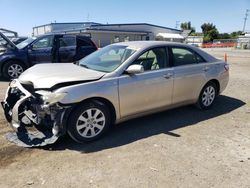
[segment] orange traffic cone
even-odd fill
[[[227,62],[227,53],[225,53],[224,56],[224,61]]]

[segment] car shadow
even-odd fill
[[[194,125],[205,120],[223,115],[229,113],[234,110],[246,104],[242,101],[231,97],[222,95],[218,97],[214,105],[211,110],[203,111],[199,110],[193,106],[187,106],[174,109],[155,114],[132,120],[125,122],[113,127],[105,136],[98,140],[94,142],[84,144],[80,144],[73,141],[69,136],[65,136],[61,138],[55,143],[51,145],[43,147],[43,149],[54,150],[66,150],[64,149],[75,150],[84,153],[96,152],[103,150],[117,147],[132,143],[138,140],[150,137],[155,135],[162,134],[166,134],[166,136],[173,136],[177,138],[182,136],[171,132],[172,131],[180,128]]]
[[[0,77],[0,82],[10,82],[10,80],[1,76]]]

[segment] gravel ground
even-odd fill
[[[200,111],[192,106],[187,106],[122,123],[111,130],[107,136],[96,142],[87,144],[77,144],[68,137],[61,138],[56,144],[43,148],[29,149],[18,147],[5,140],[4,134],[11,130],[6,124],[1,109],[0,114],[0,187],[68,187],[169,187],[228,187],[250,187],[250,93],[250,55],[249,51],[215,49],[206,51],[221,58],[227,53],[230,66],[230,82],[225,92],[220,96],[212,109],[208,111]],[[0,81],[0,98],[3,98],[8,82]]]

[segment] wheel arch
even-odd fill
[[[206,85],[210,83],[214,83],[216,85],[217,89],[216,94],[219,95],[220,91],[220,84],[218,80],[216,79],[211,79],[207,81],[200,89],[198,94],[197,95],[196,103],[198,101],[201,94],[201,92]]]
[[[215,84],[217,88],[216,87],[217,91],[216,90],[217,94],[217,96],[220,92],[220,84],[218,80],[216,79],[212,79],[208,81],[204,86],[208,84],[208,83],[212,83],[211,82]]]
[[[22,63],[25,67],[26,68],[27,68],[27,64],[22,60],[17,58],[8,58],[2,61],[0,69],[1,73],[3,72],[3,68],[7,62],[12,61],[14,61]]]
[[[220,84],[218,80],[216,79],[212,79],[208,81],[207,81],[203,86],[199,94],[199,96],[195,104],[198,108],[202,110],[202,109],[206,109],[205,110],[210,108],[211,105],[210,103],[210,106],[206,107],[203,106],[200,101],[202,99],[200,99],[202,95],[203,91],[208,84],[212,84],[215,85],[216,89],[215,93],[216,92],[215,98],[218,94],[219,95],[220,88]]]
[[[105,98],[101,97],[91,97],[86,99],[85,99],[80,102],[76,103],[71,110],[69,115],[69,117],[71,113],[80,105],[84,103],[91,102],[89,101],[94,101],[98,103],[98,102],[104,104],[106,104],[109,110],[110,110],[111,118],[111,122],[112,124],[115,123],[117,116],[116,110],[114,106],[111,101]]]

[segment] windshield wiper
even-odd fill
[[[89,69],[90,68],[86,65],[81,64],[79,65],[85,68]]]
[[[74,61],[73,64],[78,65],[79,65],[79,61]]]

